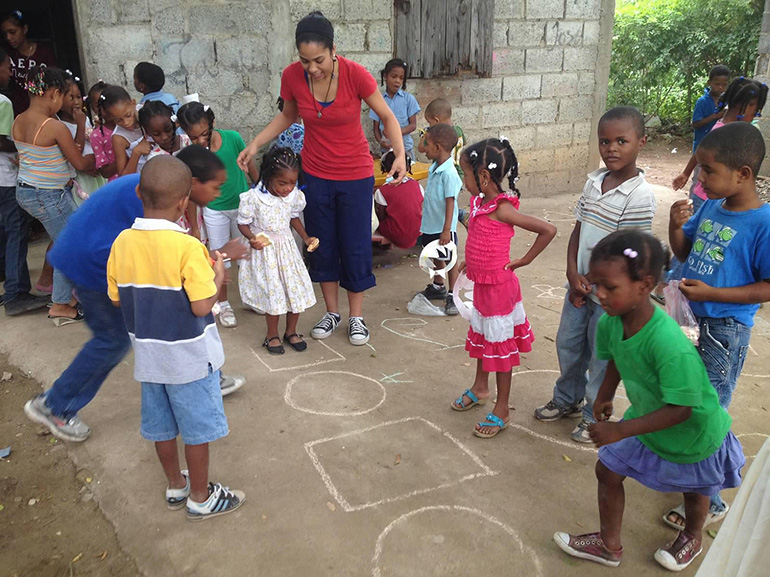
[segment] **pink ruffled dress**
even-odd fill
[[[483,199],[477,196],[472,198],[471,211],[465,252],[466,262],[466,274],[474,283],[473,295],[474,307],[465,347],[471,358],[482,359],[482,370],[489,372],[508,372],[520,364],[519,353],[530,352],[534,337],[523,306],[519,281],[515,273],[504,268],[510,259],[510,242],[515,233],[513,227],[489,217],[497,208],[500,202],[510,202],[518,211],[520,199],[512,195],[500,195],[493,201],[483,206]]]

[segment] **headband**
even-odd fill
[[[333,42],[334,40],[334,31],[331,22],[322,15],[310,14],[302,19],[297,25],[295,35],[295,40],[299,41],[300,37],[305,34],[315,34],[327,38]]]

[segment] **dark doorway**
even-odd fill
[[[82,78],[77,33],[74,19],[72,2],[68,0],[0,0],[0,14],[4,15],[15,9],[22,11],[25,21],[29,27],[28,38],[35,41],[39,41],[51,44],[54,49],[59,67],[63,69],[69,69]]]

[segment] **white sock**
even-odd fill
[[[220,308],[223,309],[227,308],[231,308],[231,306],[228,300],[224,300],[226,301],[219,301]]]

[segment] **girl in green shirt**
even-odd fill
[[[596,339],[597,356],[610,362],[593,408],[596,423],[588,430],[599,451],[596,473],[599,484],[599,510],[601,531],[578,536],[557,532],[554,536],[557,545],[570,555],[614,567],[619,565],[623,552],[620,536],[625,501],[623,483],[629,476],[655,491],[684,493],[686,526],[668,547],[658,549],[653,557],[665,568],[680,572],[702,552],[702,532],[711,496],[726,488],[738,487],[745,460],[740,443],[730,430],[731,418],[721,406],[698,353],[676,322],[650,301],[649,295],[660,279],[665,259],[662,243],[648,234],[634,229],[611,233],[598,243],[592,252],[588,277],[606,313],[599,321]],[[631,405],[620,422],[611,422],[614,394],[622,378]]]

